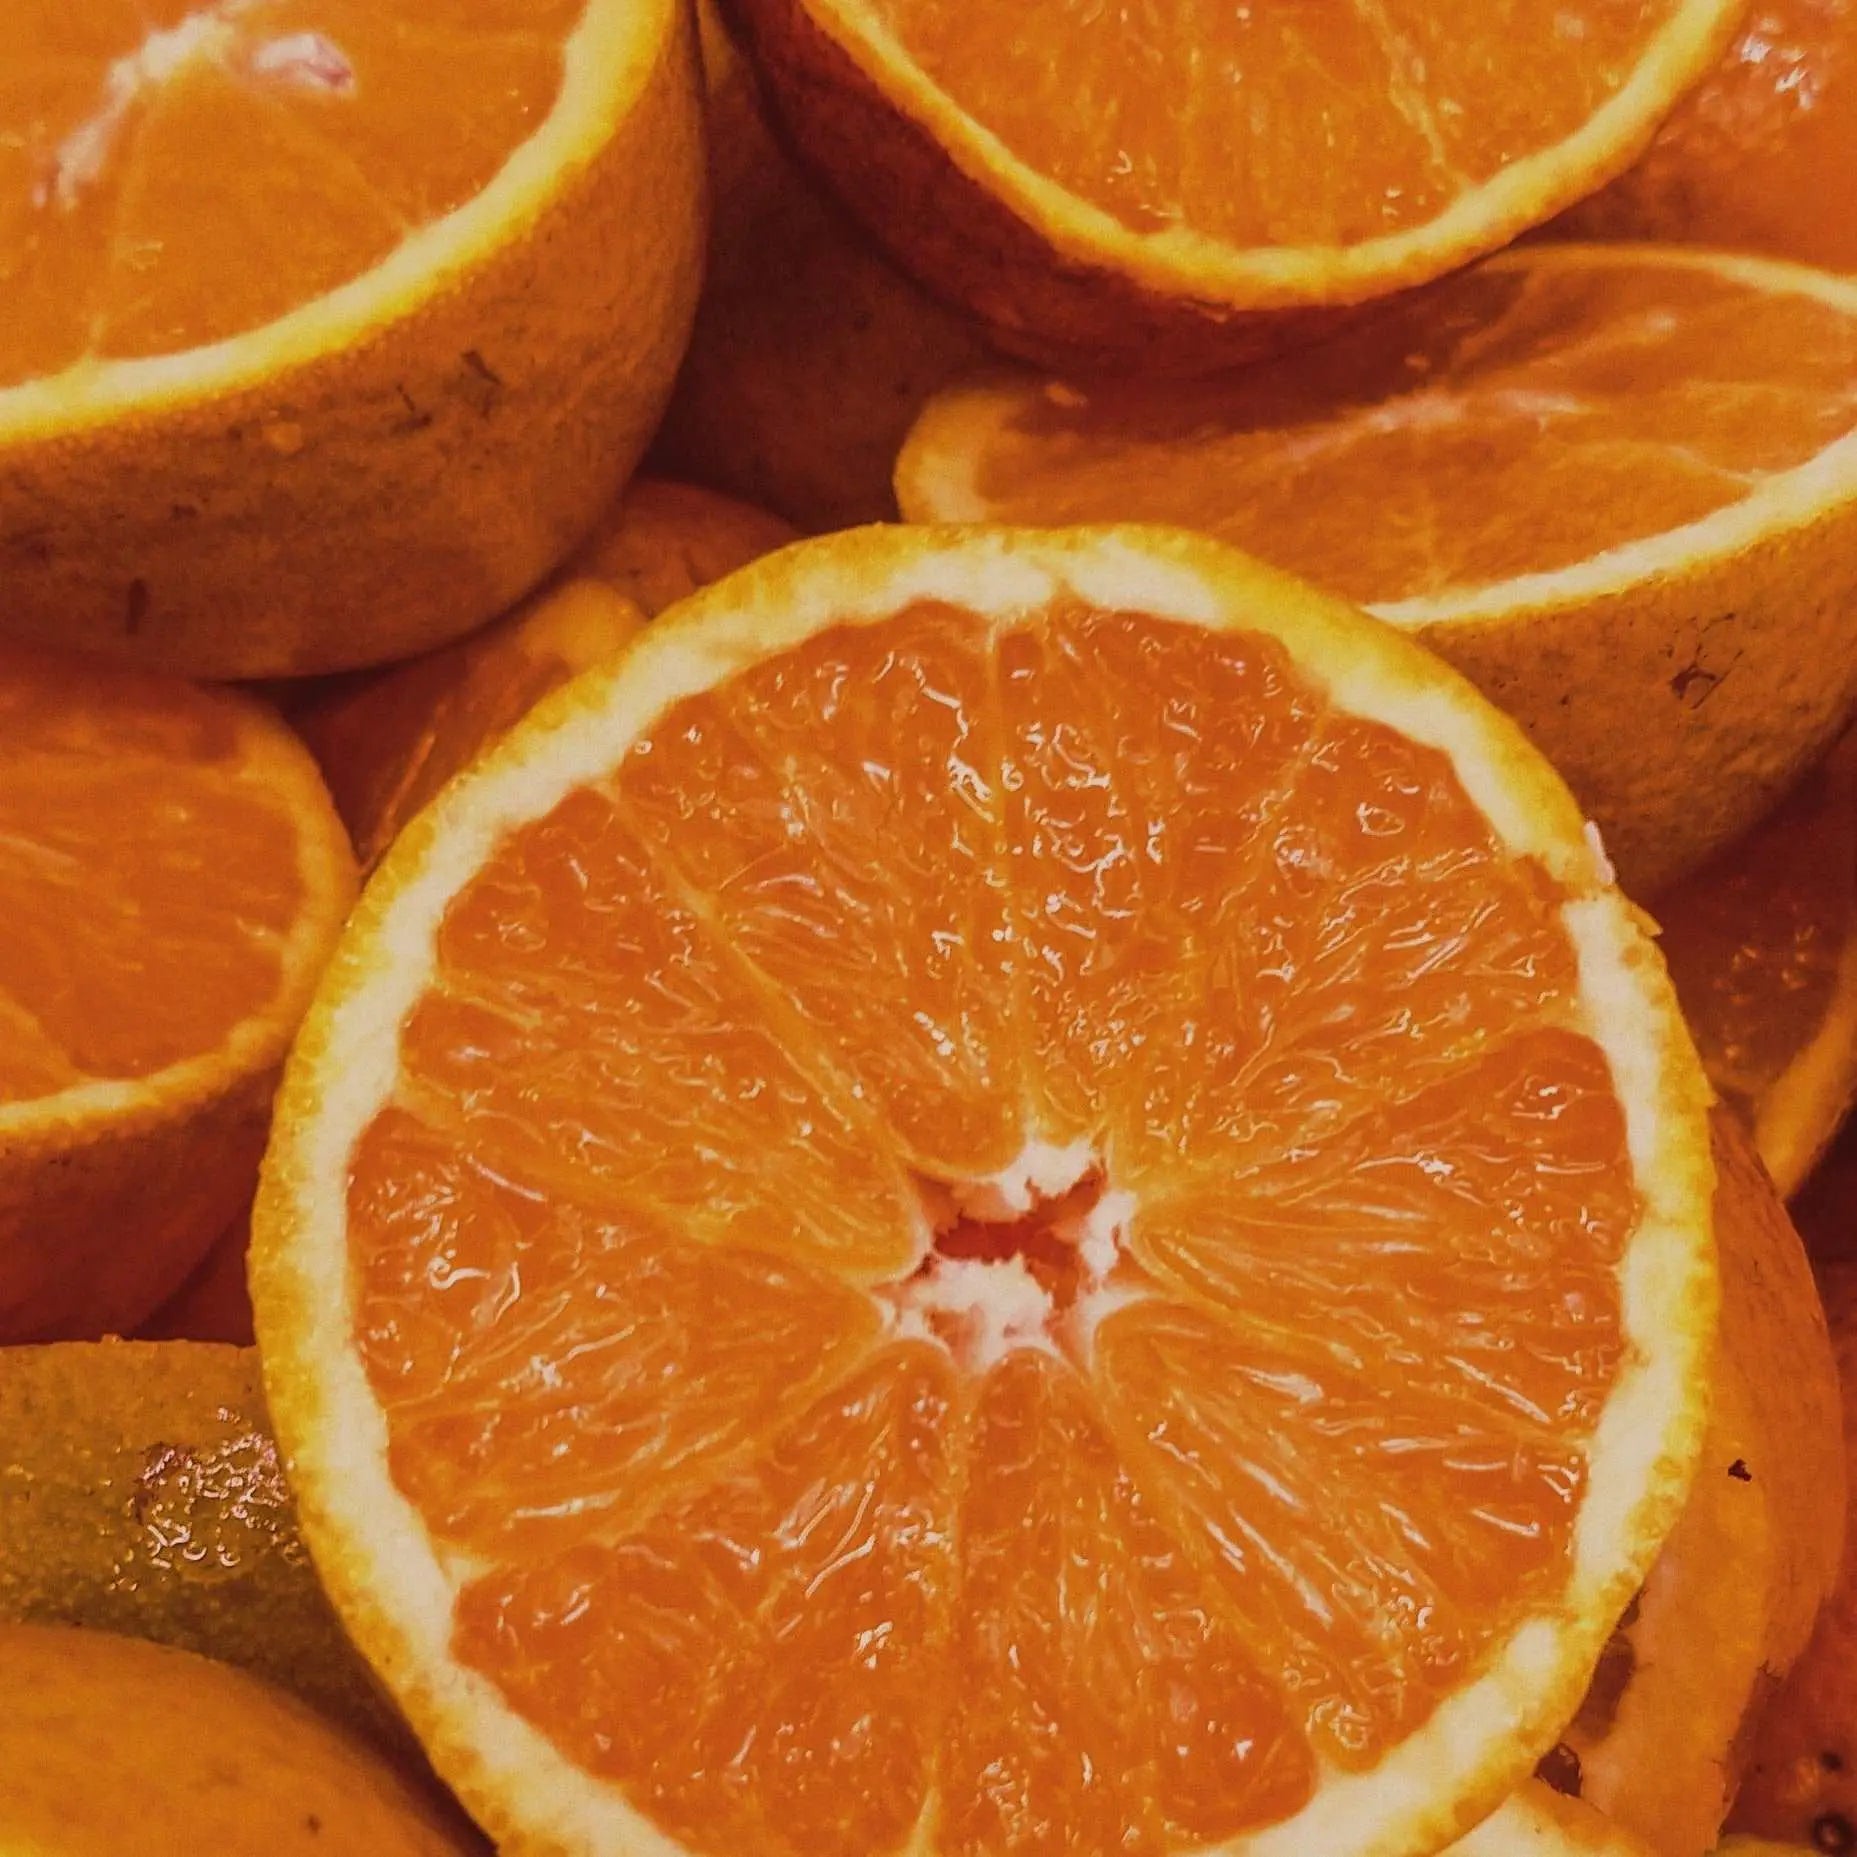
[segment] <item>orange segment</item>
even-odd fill
[[[604,1194],[707,1231],[875,1271],[894,1266],[913,1249],[913,1199],[882,1130],[832,1072],[807,1068],[763,982],[744,968],[723,934],[655,867],[646,847],[608,796],[586,789],[511,838],[447,912],[433,985],[406,1025],[403,1063],[414,1098],[440,1104],[457,1137],[528,1185],[595,1181]],[[573,947],[574,962],[563,972],[557,951]],[[592,941],[584,933],[590,918],[603,926]]]
[[[291,1079],[258,1221],[253,1284],[267,1371],[320,1563],[444,1769],[500,1836],[782,1853],[1178,1851],[1242,1837],[1265,1853],[1434,1849],[1501,1802],[1552,1744],[1683,1496],[1712,1318],[1703,1086],[1659,970],[1553,779],[1508,726],[1397,635],[1206,543],[1144,530],[988,534],[874,529],[785,552],[698,597],[545,705],[442,797],[382,865]],[[362,1416],[385,1450],[331,1462]]]
[[[1020,1351],[1003,1360],[977,1390],[960,1523],[960,1589],[948,1692],[967,1701],[949,1719],[942,1772],[948,1808],[938,1847],[948,1852],[1149,1852],[1217,1839],[1290,1814],[1309,1797],[1316,1775],[1278,1696],[1257,1671],[1254,1643],[1201,1568],[1183,1553],[1104,1428],[1096,1392],[1046,1355]]]
[[[678,1485],[704,1486],[853,1365],[879,1327],[868,1298],[778,1255],[683,1244],[660,1230],[516,1185],[458,1157],[454,1146],[400,1111],[376,1122],[355,1158],[350,1216],[380,1236],[356,1295],[363,1355],[392,1427],[395,1470],[443,1536],[518,1558],[637,1520],[637,1495],[650,1488],[653,1507]],[[589,1294],[623,1308],[623,1316],[596,1343],[584,1334],[580,1298]],[[594,1451],[624,1477],[596,1498],[586,1487],[580,1452]],[[475,1337],[495,1332],[495,1349],[474,1345]]]
[[[367,271],[413,230],[472,198],[551,108],[561,80],[561,41],[579,8],[556,4],[523,29],[490,6],[385,9],[326,0],[220,0],[159,8],[102,0],[74,31],[51,0],[24,0],[0,22],[0,70],[33,69],[32,107],[19,120],[23,159],[0,167],[0,222],[24,234],[23,283],[0,335],[0,388],[82,360],[172,353],[253,329]],[[448,71],[442,122],[435,116],[433,70]]]
[[[631,754],[617,784],[622,802],[652,846],[706,902],[717,931],[801,1016],[900,1141],[914,1168],[946,1178],[977,1179],[1008,1167],[1027,1138],[1017,1053],[1010,1033],[997,737],[989,722],[990,644],[975,616],[931,605],[892,622],[876,655],[862,636],[821,635],[789,656],[677,707]]]
[[[562,1724],[568,1749],[592,1771],[624,1782],[660,1826],[699,1849],[729,1849],[752,1839],[770,1849],[849,1857],[900,1847],[923,1811],[950,1691],[945,1667],[957,1419],[951,1372],[937,1350],[894,1349],[774,1441],[762,1459],[663,1509],[642,1532],[474,1580],[459,1596],[458,1652],[538,1716]]]

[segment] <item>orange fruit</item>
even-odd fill
[[[255,701],[166,677],[0,644],[0,1342],[133,1328],[173,1291],[250,1199],[281,1059],[354,893],[354,864],[315,765],[280,720]]]
[[[1649,897],[1766,812],[1836,737],[1857,694],[1857,490],[1857,285],[1800,268],[1653,248],[1540,246],[1503,255],[1334,342],[1211,386],[1067,385],[1014,374],[949,389],[929,404],[898,461],[898,497],[909,520],[1167,520],[1207,531],[1356,600],[1445,655],[1526,728],[1598,823],[1628,890]]]
[[[1671,240],[1759,252],[1843,271],[1857,270],[1857,222],[1840,179],[1857,172],[1857,5],[1851,0],[1757,0],[1724,60],[1671,112],[1643,157],[1621,177],[1562,217],[1553,228],[1572,236]]]
[[[252,1285],[268,1398],[310,1546],[339,1610],[446,1778],[497,1839],[530,1848],[1156,1852],[1241,1838],[1257,1853],[1433,1850],[1493,1811],[1551,1745],[1682,1503],[1699,1446],[1715,1317],[1704,1082],[1651,943],[1603,873],[1565,789],[1516,729],[1431,657],[1342,604],[1195,536],[1159,530],[971,531],[872,528],[786,549],[697,595],[539,708],[420,815],[378,869],[293,1051],[254,1221]]]
[[[254,1349],[189,1342],[109,1342],[0,1347],[0,1622],[84,1626],[169,1644],[236,1665],[286,1689],[406,1764],[416,1762],[417,1748],[340,1629],[308,1561],[265,1410]]]
[[[414,661],[345,678],[291,708],[291,720],[319,761],[364,868],[370,870],[406,823],[445,783],[549,690],[619,649],[656,611],[793,537],[787,525],[750,506],[689,486],[648,480],[633,484],[575,557],[562,579],[486,630]]]
[[[1638,1596],[1613,1634],[1583,1703],[1542,1772],[1554,1784],[1582,1798],[1664,1857],[1700,1857],[1714,1846],[1749,1758],[1753,1738],[1777,1682],[1798,1659],[1838,1575],[1844,1536],[1845,1471],[1838,1373],[1819,1296],[1797,1232],[1734,1116],[1718,1108],[1714,1121],[1718,1181],[1714,1209],[1722,1276],[1722,1335],[1707,1435],[1688,1501]]]
[[[218,677],[288,675],[381,661],[432,647],[503,611],[569,552],[639,458],[667,396],[693,308],[703,235],[700,99],[692,26],[676,0],[200,0],[10,0],[0,21],[0,299],[0,564],[6,632]]]
[[[1063,367],[1107,370],[1204,367],[1307,339],[1333,322],[1334,312],[1440,276],[1548,218],[1629,165],[1672,105],[1722,54],[1742,9],[1740,0],[1668,0],[1571,16],[1552,0],[1513,0],[1499,9],[1450,8],[1436,0],[1349,10],[1105,7],[1068,1],[957,10],[921,0],[734,0],[731,8],[786,134],[881,243],[931,291],[974,312],[1001,346]]]
[[[104,1633],[46,1626],[0,1625],[0,1773],[0,1849],[23,1857],[192,1857],[203,1849],[222,1857],[305,1857],[332,1850],[386,1857],[460,1857],[486,1848],[454,1816],[374,1755],[294,1700],[241,1672],[179,1650]]]
[[[1810,1644],[1766,1708],[1750,1752],[1747,1777],[1731,1820],[1740,1831],[1833,1852],[1849,1849],[1857,1832],[1857,1562],[1847,1556],[1837,1585],[1820,1617]],[[1844,1435],[1847,1453],[1857,1441],[1857,1269],[1847,1258],[1820,1265],[1819,1274],[1842,1378]],[[1857,1496],[1857,1476],[1847,1486]]]
[[[1827,1147],[1857,1090],[1857,733],[1851,733],[1764,822],[1656,902],[1664,953],[1709,1076],[1720,1094],[1748,1119],[1763,1159],[1784,1194],[1796,1192]]]
[[[897,271],[779,145],[768,127],[752,73],[702,4],[713,212],[708,257],[691,342],[651,455],[662,468],[764,505],[812,532],[895,518],[891,468],[908,428],[931,392],[980,363],[988,351],[968,323]]]

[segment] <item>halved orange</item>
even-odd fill
[[[659,479],[634,482],[575,556],[562,578],[490,628],[415,660],[340,679],[289,709],[291,720],[321,765],[364,870],[371,869],[400,830],[460,769],[513,724],[546,692],[618,650],[650,616],[718,577],[793,538],[793,531],[775,517],[712,492]]]
[[[1552,1743],[1683,1501],[1700,1440],[1715,1313],[1704,1082],[1653,947],[1605,876],[1565,790],[1518,732],[1437,661],[1346,607],[1197,537],[1134,528],[1041,533],[870,529],[789,548],[701,593],[535,711],[403,833],[372,881],[292,1056],[254,1222],[253,1291],[268,1398],[310,1546],[335,1602],[443,1773],[494,1836],[526,1848],[792,1852],[1431,1851],[1497,1807]]]
[[[280,1062],[353,895],[355,870],[341,827],[311,758],[269,709],[238,695],[17,646],[0,645],[0,1342],[130,1329],[169,1296],[250,1199]]]
[[[1743,0],[1661,0],[1573,11],[1554,0],[1507,0],[1498,8],[1393,0],[1353,6],[1103,6],[1095,0],[1027,0],[951,7],[942,0],[730,0],[784,130],[875,236],[929,289],[980,316],[1001,346],[1067,367],[1112,369],[1203,366],[1306,337],[1336,310],[1427,281],[1501,245],[1619,173],[1647,143],[1658,121],[1725,50]]]
[[[281,675],[378,661],[434,646],[506,608],[570,550],[636,463],[667,395],[693,307],[704,229],[699,80],[688,10],[668,0],[7,0],[0,21],[0,485],[0,631],[219,676]]]
[[[1845,271],[1857,270],[1857,223],[1843,179],[1857,172],[1857,6],[1850,0],[1757,0],[1728,54],[1665,120],[1647,151],[1623,176],[1555,221],[1553,230],[1572,236],[1673,240],[1752,251]]]
[[[1327,345],[1193,388],[1051,382],[1013,374],[948,389],[926,408],[897,464],[898,501],[909,520],[1165,520],[1204,530],[1354,599],[1444,654],[1527,729],[1596,819],[1628,889],[1647,898],[1766,813],[1843,728],[1857,687],[1857,282],[1766,261],[1651,247],[1542,246],[1504,254]]]
[[[1769,1173],[1787,1196],[1799,1188],[1830,1143],[1857,1092],[1857,733],[1852,733],[1765,821],[1655,903],[1663,949],[1704,1064],[1719,1093],[1747,1119]]]

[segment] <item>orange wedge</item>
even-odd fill
[[[312,760],[269,709],[232,694],[11,645],[0,650],[0,1342],[132,1328],[172,1292],[250,1199],[281,1059],[354,893],[354,867],[338,821]]]
[[[610,500],[642,451],[667,395],[693,307],[703,234],[700,100],[692,27],[676,0],[104,0],[9,0],[0,21],[0,577],[7,589],[0,631],[214,676],[275,676],[381,661],[438,645],[505,609],[566,554]]]
[[[1857,5],[1850,0],[1757,0],[1729,53],[1665,121],[1647,152],[1626,174],[1555,222],[1554,230],[1573,236],[1674,240],[1753,251],[1846,271],[1857,270],[1857,223],[1845,181],[1857,171]]]
[[[1767,812],[1844,726],[1857,681],[1857,284],[1794,266],[1645,247],[1541,246],[1504,255],[1339,340],[1211,387],[1075,386],[1013,375],[949,389],[929,404],[898,461],[898,497],[909,520],[1165,520],[1207,531],[1348,596],[1442,652],[1525,727],[1595,818],[1628,889],[1649,897]]]
[[[1512,0],[1496,9],[1421,0],[1350,7],[1109,7],[1083,0],[948,7],[943,0],[733,0],[732,9],[787,135],[879,240],[930,290],[973,311],[1007,349],[1072,368],[1196,368],[1309,338],[1336,310],[1436,278],[1551,216],[1627,166],[1674,103],[1724,52],[1742,0],[1667,0],[1572,14],[1555,0]]]
[[[1857,734],[1850,734],[1767,820],[1656,902],[1664,952],[1706,1068],[1719,1093],[1747,1118],[1768,1169],[1784,1194],[1796,1192],[1827,1147],[1857,1092]]]
[[[310,1546],[342,1616],[445,1776],[496,1839],[537,1847],[790,1852],[1433,1851],[1495,1810],[1551,1746],[1683,1502],[1701,1438],[1715,1315],[1705,1084],[1653,947],[1605,876],[1565,790],[1517,730],[1425,652],[1305,586],[1184,533],[868,530],[786,549],[701,593],[541,706],[416,819],[378,869],[293,1052],[254,1222],[253,1295],[268,1398]]]
[[[417,660],[345,679],[291,709],[291,720],[318,759],[365,871],[371,868],[410,819],[444,784],[548,691],[620,648],[649,617],[703,585],[792,538],[787,525],[745,504],[681,484],[647,480],[635,483],[579,552],[562,580],[489,629]]]

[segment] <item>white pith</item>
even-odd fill
[[[1078,1276],[1077,1292],[1063,1308],[1018,1254],[994,1259],[939,1255],[930,1239],[915,1267],[873,1291],[892,1337],[927,1342],[946,1352],[966,1373],[981,1376],[1017,1347],[1032,1349],[1088,1367],[1096,1329],[1107,1315],[1148,1293],[1138,1284],[1116,1277],[1124,1261],[1123,1237],[1138,1205],[1133,1193],[1105,1188],[1083,1210],[1052,1217],[1045,1228],[1075,1254]],[[938,1195],[965,1217],[987,1224],[1008,1224],[1066,1196],[1102,1171],[1087,1141],[1059,1146],[1033,1135],[1010,1166],[982,1181],[945,1186]]]
[[[387,1473],[385,1419],[353,1347],[342,1182],[355,1144],[396,1086],[398,1029],[426,986],[443,910],[512,828],[549,810],[574,787],[604,778],[621,749],[671,704],[832,623],[859,624],[926,598],[1009,615],[1067,594],[1102,608],[1283,635],[1333,703],[1439,749],[1511,852],[1537,861],[1573,899],[1563,917],[1586,983],[1587,1031],[1613,1066],[1645,1211],[1623,1275],[1621,1320],[1630,1347],[1602,1417],[1567,1583],[1553,1605],[1500,1643],[1483,1671],[1367,1772],[1326,1774],[1310,1803],[1287,1819],[1218,1847],[1225,1857],[1392,1857],[1445,1843],[1500,1800],[1466,1792],[1466,1774],[1514,1785],[1576,1705],[1592,1661],[1680,1504],[1701,1434],[1688,1389],[1701,1373],[1713,1311],[1711,1266],[1700,1246],[1711,1180],[1692,1146],[1703,1108],[1693,1071],[1667,1063],[1668,1005],[1652,955],[1627,905],[1606,889],[1570,800],[1509,724],[1412,648],[1282,576],[1161,530],[1077,534],[918,535],[872,532],[799,548],[740,575],[644,634],[617,669],[600,670],[546,703],[505,746],[444,795],[388,860],[330,973],[313,1040],[295,1060],[267,1180],[260,1222],[288,1236],[260,1266],[257,1299],[266,1373],[312,1544],[338,1600],[420,1724],[442,1723],[441,1772],[500,1802],[538,1848],[684,1857],[681,1847],[509,1709],[494,1686],[449,1655],[454,1591],[419,1515]],[[1033,1152],[986,1189],[1006,1205],[1038,1178],[1064,1178],[1049,1152]],[[1033,1311],[1020,1285],[983,1285],[974,1306],[997,1313],[1000,1339]],[[1104,1261],[1129,1204],[1107,1195],[1108,1208],[1076,1234],[1080,1254]]]

